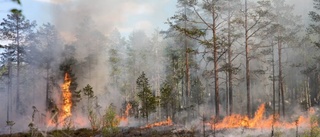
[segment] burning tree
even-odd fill
[[[61,91],[59,94],[62,100],[56,100],[56,102],[53,102],[53,105],[49,106],[52,114],[51,114],[54,120],[53,121],[56,125],[56,126],[60,124],[61,122],[64,126],[66,120],[72,116],[72,111],[76,105],[81,99],[80,91],[76,91],[78,84],[77,84],[75,75],[72,69],[75,65],[77,61],[72,57],[68,57],[70,58],[67,58],[61,63],[59,68],[63,75],[63,83],[61,86]]]
[[[72,115],[71,111],[72,103],[71,99],[72,95],[71,90],[70,92],[71,79],[68,73],[65,73],[64,82],[62,86],[62,93],[63,99],[62,112],[61,116],[62,120],[66,118],[71,116]]]
[[[76,91],[76,90],[78,86],[78,82],[77,84],[76,79],[77,79],[74,73],[72,68],[76,65],[77,61],[77,60],[72,57],[68,58],[67,58],[61,63],[60,67],[60,71],[61,71],[63,75],[65,75],[67,74],[71,82],[70,83],[69,89],[72,95],[71,97],[72,105],[73,103],[72,107],[76,106],[76,103],[80,101],[81,99],[81,97],[80,92]]]

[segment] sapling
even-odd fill
[[[97,101],[97,97],[95,95],[94,97],[94,92],[92,87],[88,84],[87,85],[87,86],[82,89],[84,95],[87,96],[87,106],[88,118],[90,122],[91,127],[93,131],[97,131],[100,127],[101,123],[101,121],[96,113],[96,112],[94,112],[92,103],[93,99],[96,99]],[[96,111],[100,110],[98,109],[99,106],[96,101],[95,108]]]
[[[35,136],[36,133],[35,133],[37,129],[36,127],[35,129],[34,118],[35,120],[35,115],[38,111],[39,112],[35,106],[32,106],[33,111],[32,116],[31,122],[30,122],[28,126],[30,129],[29,131],[32,137]]]
[[[120,120],[116,117],[116,107],[112,104],[111,103],[105,112],[105,114],[103,116],[103,125],[102,130],[103,136],[111,136],[115,134],[119,131],[118,126],[120,124]]]

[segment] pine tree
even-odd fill
[[[212,71],[214,82],[214,95],[214,99],[215,111],[216,117],[219,118],[220,116],[220,108],[219,103],[220,105],[219,88],[219,64],[218,60],[221,52],[219,48],[218,37],[218,27],[222,20],[219,20],[221,5],[222,1],[215,0],[198,2],[185,0],[179,0],[178,3],[191,9],[190,16],[187,16],[186,11],[184,14],[176,15],[171,18],[174,22],[169,21],[170,26],[175,30],[180,33],[185,35],[195,40],[199,43],[204,46],[205,49],[212,49],[209,51],[204,51],[204,53],[211,53],[210,57],[213,64],[213,73]],[[184,25],[184,26],[178,21],[184,21],[188,22],[188,26]],[[187,47],[186,52],[190,51]],[[211,34],[208,38],[207,34]]]
[[[25,53],[23,45],[24,47],[28,41],[28,39],[31,35],[32,37],[33,29],[36,25],[36,22],[27,20],[21,13],[17,12],[7,15],[7,19],[3,19],[3,20],[0,25],[1,26],[0,31],[4,40],[8,40],[12,43],[8,45],[11,47],[7,49],[10,49],[9,53],[12,58],[12,61],[17,63],[16,69],[17,67],[16,74],[16,102],[16,110],[20,112],[20,113],[23,112],[23,108],[21,108],[20,89],[20,75],[21,63],[25,61]],[[9,66],[10,70],[13,67]]]
[[[170,110],[172,111],[174,111],[170,109],[172,108],[171,105],[174,104],[175,100],[175,95],[173,93],[173,88],[169,83],[169,82],[165,81],[167,82],[165,82],[161,85],[160,94],[161,92],[160,97],[160,104],[165,113],[166,118],[167,117],[171,116],[172,117],[170,114]]]
[[[58,32],[54,25],[50,24],[51,23],[46,23],[39,27],[37,32],[35,34],[33,39],[29,43],[26,48],[27,48],[26,57],[26,62],[31,65],[34,69],[39,68],[40,70],[44,69],[46,73],[44,77],[45,77],[46,81],[46,108],[49,110],[53,108],[52,103],[51,94],[55,85],[58,85],[56,78],[55,80],[53,65],[57,60],[55,56],[62,51],[59,50],[62,49],[62,40],[59,36]]]
[[[320,86],[319,88],[320,80],[320,72],[319,74],[320,66],[320,57],[318,54],[318,52],[314,53],[317,54],[312,57],[314,59],[313,63],[308,66],[307,67],[305,71],[308,77],[306,80],[308,83],[310,87],[310,96],[308,95],[310,98],[310,103],[309,107],[314,105],[319,104],[320,97],[319,96],[319,92]],[[314,10],[309,12],[309,17],[311,18],[311,22],[308,28],[307,29],[311,40],[313,45],[318,49],[320,49],[320,39],[319,41],[320,33],[320,0],[313,0],[313,6]],[[313,55],[308,53],[307,52],[307,56]],[[307,105],[309,103],[308,101]]]
[[[197,107],[199,113],[200,105],[206,102],[205,101],[205,100],[207,96],[205,92],[205,90],[201,82],[199,77],[198,76],[196,77],[192,77],[191,82],[191,89],[192,91],[196,91],[197,92],[192,92],[191,97],[191,103],[195,104]]]
[[[146,118],[148,124],[148,119],[150,115],[151,112],[155,111],[156,107],[156,102],[157,104],[156,98],[152,93],[149,83],[149,81],[146,77],[144,72],[142,72],[142,73],[138,78],[136,81],[137,86],[138,94],[137,94],[139,98],[141,103],[141,108],[140,110],[142,114],[143,119],[144,118]]]

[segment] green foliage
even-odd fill
[[[95,112],[92,111],[94,110],[90,110],[89,113],[88,117],[90,122],[91,127],[93,131],[96,131],[100,128],[101,122],[100,118],[99,118]]]
[[[170,85],[168,81],[164,82],[161,86],[160,91],[161,94],[160,99],[160,103],[161,107],[165,110],[166,116],[167,117],[169,116],[169,112],[172,107],[171,107],[174,102],[176,101],[175,98],[174,94],[173,93],[173,88],[171,84]]]
[[[192,77],[191,82],[191,102],[199,106],[200,105],[204,103],[205,103],[205,98],[208,96],[205,93],[205,89],[202,84],[199,78],[200,77]]]
[[[87,96],[87,102],[88,100],[87,104],[88,118],[90,122],[91,127],[93,131],[94,132],[98,130],[100,128],[101,124],[101,120],[97,114],[97,113],[98,112],[94,111],[93,107],[94,107],[92,102],[94,98],[95,99],[98,99],[93,97],[95,97],[94,94],[93,87],[91,87],[88,83],[87,86],[83,88],[83,89],[79,91],[80,92],[78,93],[83,92],[84,96]],[[96,103],[95,110],[97,110],[98,107],[101,107],[97,104]]]
[[[320,13],[319,15],[320,7],[320,1],[316,0],[314,0],[314,7],[315,11],[310,11],[309,13],[309,17],[310,17],[312,22],[311,23],[308,29],[308,32],[311,34],[319,36],[320,34],[319,30],[320,28]],[[313,43],[314,43],[316,47],[320,48],[320,42],[317,38],[315,42],[314,40]]]
[[[110,54],[109,61],[111,64],[111,74],[110,74],[113,79],[114,84],[115,84],[119,81],[117,81],[119,78],[119,74],[121,73],[120,66],[121,68],[120,64],[120,60],[121,60],[117,49],[113,48],[114,49],[110,49],[109,54]]]
[[[119,130],[118,125],[120,124],[120,120],[117,118],[116,111],[116,107],[112,104],[110,104],[108,108],[106,110],[104,116],[103,114],[103,119],[102,132],[103,136],[108,137],[110,137],[114,135],[119,132]]]
[[[11,0],[11,1],[20,5],[21,5],[21,1],[19,0]]]
[[[84,89],[83,87],[83,92],[86,97],[87,95],[89,99],[90,98],[94,97],[94,93],[92,89],[93,89],[88,83],[87,85]]]
[[[0,66],[0,78],[7,73],[8,73],[8,69],[7,66],[3,65],[4,66]]]
[[[135,116],[133,117],[137,118],[139,117],[139,108],[138,108],[139,106],[139,102],[133,99],[129,100],[128,103],[132,106],[129,112],[129,117],[131,116]],[[124,109],[122,110],[125,110],[127,105],[127,103],[125,103],[123,107]]]
[[[18,14],[22,14],[22,10],[20,10],[16,8],[12,8],[10,11],[11,13]],[[12,2],[18,4],[18,5],[22,5],[20,0],[11,0]]]
[[[35,25],[37,25],[35,21],[31,21],[25,18],[22,14],[16,13],[12,13],[8,15],[6,19],[4,18],[0,25],[1,25],[0,31],[2,34],[2,38],[5,38],[3,39],[8,40],[16,42],[14,45],[16,45],[17,42],[21,42],[18,44],[20,44],[32,36],[29,34],[33,33],[33,30],[31,30],[37,26]],[[24,49],[18,49],[22,51]],[[18,32],[20,33],[17,33]]]
[[[156,97],[152,94],[148,80],[146,77],[144,72],[142,72],[142,73],[138,78],[136,82],[138,91],[138,96],[140,100],[142,105],[140,110],[142,114],[142,117],[147,118],[148,121],[148,117],[151,112],[155,111],[157,102],[156,99]]]

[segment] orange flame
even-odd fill
[[[147,125],[142,128],[149,128],[161,126],[169,126],[173,125],[173,123],[170,117],[168,117],[167,120],[154,123],[150,124]]]
[[[251,128],[270,129],[273,127],[272,126],[280,128],[294,128],[299,125],[305,125],[309,122],[310,118],[308,118],[301,116],[294,122],[283,122],[276,120],[277,118],[272,115],[267,118],[264,117],[265,108],[265,104],[261,104],[263,105],[260,105],[253,118],[251,119],[246,116],[242,116],[238,114],[234,114],[230,116],[225,117],[221,122],[215,123],[206,123],[206,125],[210,125],[212,129],[220,130],[218,129],[237,128],[242,128],[240,127]],[[312,109],[310,112],[314,112]]]
[[[132,106],[129,102],[126,107],[125,114],[121,117],[117,116],[120,121],[121,125],[128,125],[129,121],[128,123],[129,112],[132,107]]]
[[[72,115],[71,110],[72,104],[71,97],[72,99],[72,94],[69,88],[70,88],[71,80],[71,79],[68,73],[65,73],[64,82],[62,86],[62,92],[63,100],[62,109],[62,113],[60,118],[63,120],[68,117]]]
[[[70,90],[71,80],[71,79],[68,73],[65,73],[64,78],[63,84],[61,85],[62,93],[62,101],[61,106],[56,106],[60,108],[55,108],[55,111],[59,111],[53,115],[52,115],[48,113],[47,115],[50,116],[46,118],[48,119],[47,125],[48,127],[52,127],[57,126],[61,127],[66,124],[67,124],[68,121],[66,121],[68,117],[70,117],[72,114],[71,110],[72,104],[72,94]],[[71,122],[70,120],[69,118],[69,122]]]

